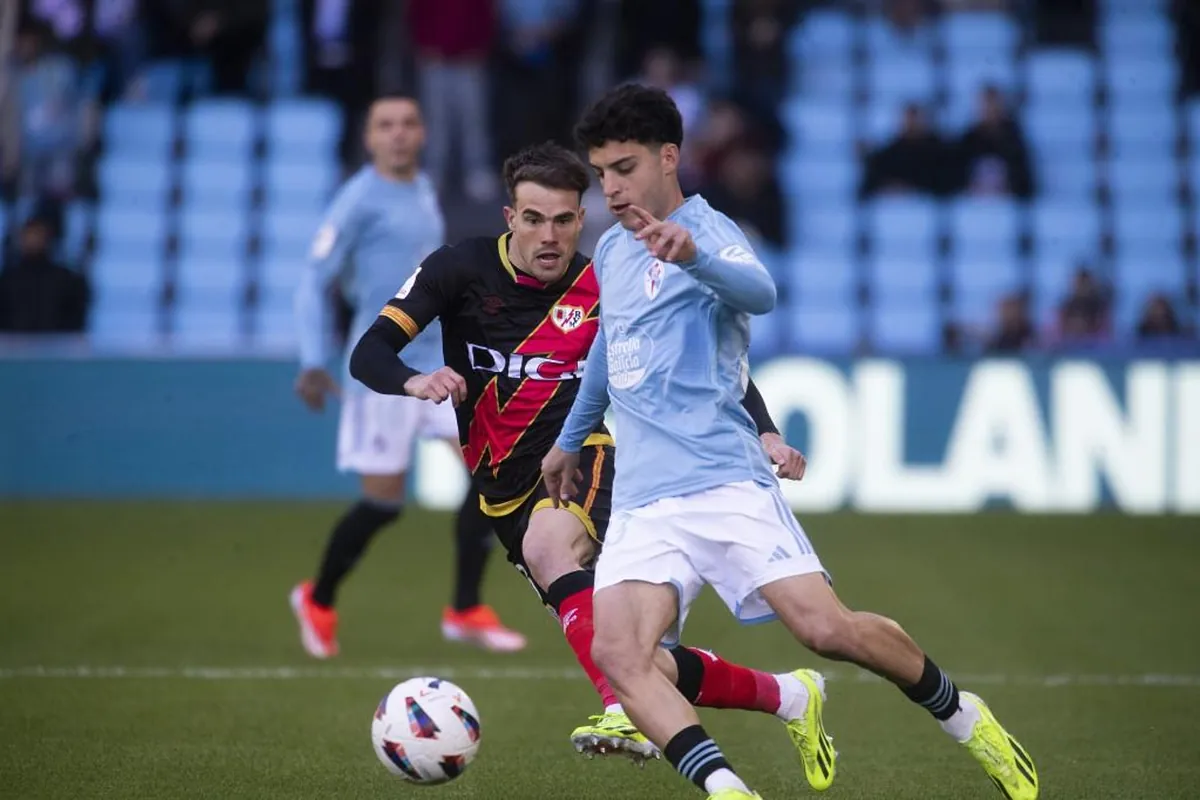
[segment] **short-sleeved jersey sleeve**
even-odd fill
[[[427,257],[380,312],[380,322],[387,320],[402,332],[410,342],[431,322],[451,312],[460,303],[464,269],[461,260],[453,247],[444,246]]]

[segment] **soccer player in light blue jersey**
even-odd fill
[[[575,490],[580,446],[611,404],[618,443],[609,534],[596,566],[594,660],[607,677],[630,718],[680,772],[716,800],[757,797],[735,773],[679,691],[653,665],[659,642],[677,640],[690,606],[705,583],[711,585],[740,621],[755,622],[778,618],[801,644],[824,656],[854,663],[894,682],[909,699],[928,710],[980,762],[1000,791],[1012,800],[1034,800],[1039,790],[1033,762],[978,697],[959,690],[895,622],[874,614],[851,611],[839,601],[808,538],[788,508],[741,401],[747,379],[748,315],[770,313],[776,300],[774,283],[737,226],[698,196],[684,199],[677,176],[683,125],[673,101],[662,91],[633,85],[613,89],[586,112],[575,131],[601,183],[609,208],[620,221],[600,239],[593,259],[600,286],[600,328],[589,353],[581,387],[556,445],[542,463],[551,497],[571,497]],[[823,725],[824,682],[816,672],[799,671],[807,695],[805,716],[789,729],[798,746],[809,783],[819,791],[831,786],[837,758]]]
[[[295,298],[301,366],[296,391],[311,409],[321,412],[328,397],[338,393],[338,383],[327,370],[328,290],[336,281],[355,305],[351,345],[373,324],[380,310],[428,255],[443,245],[444,224],[432,182],[419,170],[418,159],[426,136],[418,102],[408,97],[385,97],[374,102],[367,119],[366,144],[372,161],[340,187],[313,242],[310,262],[303,271]],[[362,498],[339,519],[328,541],[316,579],[296,585],[290,596],[305,649],[318,659],[337,654],[335,598],[338,587],[363,554],[374,535],[400,515],[405,499],[406,475],[416,437],[443,439],[458,451],[459,431],[453,407],[412,398],[376,394],[352,379],[343,364],[337,468],[360,475]],[[480,587],[490,545],[491,525],[481,511],[476,491],[469,491],[456,520],[457,576],[453,605],[443,611],[442,630],[447,639],[473,642],[492,650],[517,651],[525,646],[524,636],[503,626],[492,609],[480,602]],[[443,365],[440,329],[435,320],[406,350],[406,359],[431,373]]]

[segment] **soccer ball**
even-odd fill
[[[420,677],[407,680],[394,687],[380,702],[375,712],[372,727],[373,746],[378,758],[391,773],[413,783],[430,785],[447,782],[458,777],[475,758],[479,748],[481,730],[478,712],[470,697],[455,684],[434,677]]]

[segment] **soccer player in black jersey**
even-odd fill
[[[579,202],[589,183],[588,171],[574,154],[549,143],[528,149],[505,162],[504,175],[512,204],[504,210],[510,231],[497,239],[477,237],[432,253],[384,309],[354,349],[350,363],[351,374],[374,391],[455,404],[463,453],[482,497],[482,505],[513,563],[560,622],[567,641],[604,702],[606,712],[571,734],[580,752],[624,751],[638,759],[658,754],[653,745],[632,726],[590,655],[592,635],[592,564],[605,535],[613,478],[613,440],[601,423],[584,446],[578,494],[559,508],[546,494],[539,464],[552,446],[571,407],[598,324],[599,287],[589,258],[575,252],[585,213]],[[765,711],[789,722],[797,717],[798,679],[792,674],[772,675],[730,663],[707,652],[683,647],[658,652],[656,663],[696,705]],[[752,383],[744,401],[781,476],[798,480],[804,472],[804,457],[782,441]],[[441,319],[445,367],[422,375],[396,356],[433,319]]]

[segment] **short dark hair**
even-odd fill
[[[585,150],[601,147],[610,142],[633,142],[646,145],[674,144],[681,147],[683,140],[683,126],[681,114],[672,98],[663,90],[638,84],[627,84],[609,90],[587,110],[577,124],[574,132],[578,145]]]
[[[508,158],[503,164],[503,178],[511,201],[515,202],[517,186],[523,182],[530,182],[547,188],[576,191],[581,197],[590,187],[590,176],[587,168],[576,154],[552,141],[528,147]]]

